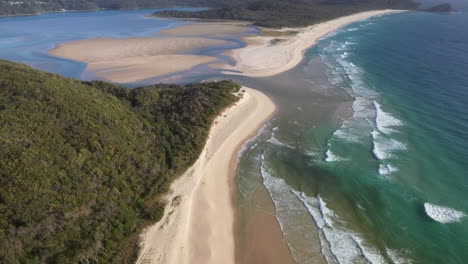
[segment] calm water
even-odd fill
[[[58,58],[47,54],[48,50],[54,48],[57,43],[76,40],[100,37],[105,38],[122,38],[152,36],[158,36],[156,32],[163,29],[175,27],[187,22],[164,19],[145,18],[145,15],[151,14],[157,11],[166,9],[148,9],[144,10],[80,12],[53,13],[31,16],[12,17],[0,18],[0,58],[27,64],[33,67],[65,76],[84,80],[99,79],[93,74],[85,71],[86,65],[80,62]],[[208,49],[196,49],[185,53],[190,54],[210,55],[218,57],[225,62],[230,61],[220,53],[232,48],[240,47],[244,45],[238,37],[222,38],[233,42],[233,45],[224,45],[212,46]],[[207,72],[211,70],[204,65],[183,73],[187,77],[191,72]],[[139,84],[155,83],[172,76],[168,75],[140,82]],[[201,8],[169,8],[173,10],[198,10]]]
[[[316,263],[321,261],[331,263],[466,263],[468,243],[468,74],[468,14],[445,14],[405,13],[374,18],[353,24],[330,35],[308,52],[304,63],[288,73],[262,80],[238,79],[246,84],[262,88],[274,98],[280,107],[279,113],[262,132],[240,159],[238,182],[240,193],[248,201],[260,183],[265,185],[276,206],[276,216],[297,263]]]

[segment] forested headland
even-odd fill
[[[233,93],[239,90],[240,86],[230,81],[225,81],[184,85],[154,85],[130,89],[101,81],[83,82],[36,70],[24,65],[0,60],[0,263],[61,263],[131,263],[137,254],[138,235],[142,228],[159,220],[163,213],[164,204],[162,196],[169,188],[171,182],[195,162],[204,147],[213,119],[224,109],[239,99]]]

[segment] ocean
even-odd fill
[[[409,12],[377,17],[354,23],[328,35],[306,53],[306,58],[301,65],[290,71],[273,77],[256,79],[238,78],[239,82],[261,89],[270,95],[279,106],[278,113],[246,148],[240,157],[237,175],[240,208],[262,208],[261,201],[254,201],[260,185],[265,186],[276,207],[275,215],[294,259],[299,263],[465,263],[468,258],[468,111],[468,13],[440,14]]]

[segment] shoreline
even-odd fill
[[[204,149],[197,162],[172,184],[171,191],[166,198],[168,202],[163,218],[157,223],[144,231],[141,236],[140,253],[136,263],[165,263],[169,264],[198,263],[235,263],[235,244],[234,225],[235,221],[234,194],[234,175],[238,152],[246,141],[253,136],[274,113],[276,108],[274,104],[265,94],[253,89],[242,87],[240,91],[245,91],[241,99],[233,106],[224,111],[214,122]]]
[[[350,24],[376,16],[394,13],[406,12],[408,10],[394,10],[388,9],[384,10],[366,11],[347,16],[342,17],[303,28],[285,28],[277,30],[268,28],[267,30],[278,33],[297,32],[293,35],[279,37],[259,35],[245,37],[244,40],[248,45],[244,48],[232,50],[225,54],[229,56],[237,63],[233,66],[229,65],[216,65],[212,67],[221,69],[223,74],[234,75],[241,75],[251,77],[269,77],[289,70],[296,66],[303,60],[305,51],[317,43],[317,41],[332,32]]]

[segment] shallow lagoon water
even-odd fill
[[[197,10],[201,8],[187,8],[150,9],[123,11],[70,12],[62,13],[50,13],[32,16],[8,17],[0,18],[0,58],[27,64],[35,68],[69,77],[85,80],[101,79],[90,72],[85,72],[86,64],[76,61],[58,58],[48,54],[48,50],[54,48],[57,43],[92,38],[121,38],[158,36],[157,31],[178,26],[188,22],[177,20],[148,18],[144,16],[163,10]],[[231,63],[230,59],[221,54],[226,50],[245,45],[238,37],[220,38],[233,41],[234,45],[221,45],[209,48],[195,49],[185,53],[189,54],[210,55],[220,58],[220,62]],[[134,86],[144,84],[157,83],[174,75],[168,75],[141,81],[127,86]],[[205,66],[192,70],[196,73],[214,73],[218,71]],[[186,76],[190,75],[190,71],[176,74]]]

